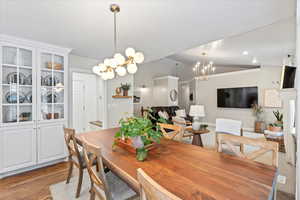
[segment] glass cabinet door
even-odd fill
[[[2,98],[0,104],[2,108],[2,120],[1,118],[3,124],[16,123],[28,122],[32,121],[33,115],[33,99],[32,95],[33,87],[32,81],[33,73],[33,55],[32,50],[9,46],[2,46],[2,61],[0,66],[1,74],[1,87],[0,91]]]
[[[41,70],[40,75],[41,82],[40,97],[41,104],[40,108],[41,116],[41,120],[49,120],[64,119],[64,108],[65,104],[64,95],[64,57],[59,55],[48,53],[41,53],[40,58],[41,56],[41,61],[40,66]]]

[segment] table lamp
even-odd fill
[[[204,106],[202,105],[191,105],[189,115],[193,117],[193,121],[192,126],[193,130],[200,130],[201,123],[200,122],[200,117],[205,117],[205,115]]]

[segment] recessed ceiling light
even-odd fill
[[[255,58],[253,58],[252,63],[255,64],[257,63],[257,59]]]
[[[247,51],[243,51],[242,55],[243,54],[244,55],[248,55],[250,53]]]

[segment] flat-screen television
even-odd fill
[[[217,106],[221,108],[251,108],[252,104],[257,104],[258,100],[258,88],[256,87],[241,87],[239,88],[227,88],[217,89]]]
[[[284,66],[282,70],[281,85],[281,89],[294,88],[295,77],[296,73],[296,67],[288,66]]]

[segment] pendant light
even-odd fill
[[[120,76],[124,76],[128,73],[133,74],[137,72],[138,68],[137,64],[141,64],[144,60],[144,54],[140,52],[136,52],[135,49],[134,49],[130,47],[125,50],[125,53],[126,57],[119,53],[116,53],[117,49],[117,35],[116,30],[117,26],[116,21],[116,15],[120,12],[120,8],[118,4],[113,4],[110,6],[110,10],[114,15],[114,50],[115,54],[114,54],[113,58],[108,58],[104,59],[103,63],[101,63],[93,67],[93,72],[98,75],[102,77],[103,80],[106,80],[115,78],[116,74]]]

